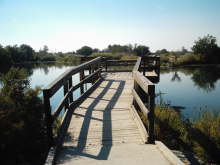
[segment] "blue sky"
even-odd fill
[[[181,50],[182,46],[190,50],[194,43],[199,37],[203,37],[209,34],[216,37],[218,45],[220,46],[220,0],[0,0],[0,44],[4,46],[17,44],[19,46],[22,44],[30,45],[35,51],[39,51],[46,44],[51,52],[61,52],[75,51],[85,45],[102,50],[110,44],[118,44],[122,45],[131,44],[136,44],[149,46],[151,53],[164,48],[171,51]]]

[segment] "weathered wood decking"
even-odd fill
[[[113,145],[119,143],[132,142],[136,142],[141,143],[141,137],[137,127],[131,115],[130,108],[131,103],[132,99],[131,91],[133,86],[133,81],[130,73],[124,73],[110,74],[112,73],[104,75],[105,79],[93,93],[79,106],[75,110],[72,117],[69,128],[68,132],[68,136],[65,137],[66,140],[71,139],[71,145],[78,147],[84,147],[92,145]],[[65,142],[64,146],[70,144],[69,142]]]
[[[116,73],[104,73],[103,76],[105,79],[99,86],[81,105],[76,108],[74,112],[70,123],[69,128],[64,138],[64,143],[60,155],[61,158],[65,154],[65,150],[70,148],[74,148],[77,150],[81,150],[83,155],[83,149],[89,146],[103,146],[107,145],[109,146],[121,144],[126,143],[143,143],[140,133],[134,120],[131,114],[130,109],[132,98],[131,91],[133,87],[133,81],[131,72],[120,72]],[[59,157],[58,162],[59,164]]]
[[[116,73],[102,73],[104,80],[92,94],[76,108],[73,114],[67,131],[64,136],[62,145],[57,158],[57,164],[124,164],[172,164],[160,152],[155,145],[148,144],[144,146],[142,137],[132,114],[130,110],[132,101],[132,90],[134,81],[131,72],[118,72]]]

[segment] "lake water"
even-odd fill
[[[27,71],[30,82],[30,84],[31,88],[35,88],[37,86],[41,86],[42,90],[44,88],[52,82],[68,69],[76,67],[76,65],[72,64],[64,63],[47,62],[43,63],[28,63],[16,65],[13,66],[19,68],[23,68]],[[50,100],[50,102],[52,107],[52,111],[54,111],[57,106],[58,106],[64,95],[64,91],[62,87],[54,94],[54,95]],[[73,85],[75,85],[80,82],[79,81],[79,74],[75,74],[73,77]],[[78,89],[73,93],[73,97],[75,101],[80,95],[80,89]],[[7,73],[10,68],[1,68],[0,73],[4,73],[3,74]],[[84,86],[85,88],[86,89],[92,86],[91,85],[90,83],[89,83]],[[43,97],[43,92],[38,96]],[[89,71],[85,71],[85,75],[87,75]]]
[[[217,111],[220,111],[220,67],[209,66],[199,67],[193,67],[167,68],[161,68],[160,77],[160,82],[156,84],[155,90],[156,94],[160,93],[158,92],[165,93],[160,95],[163,98],[163,102],[172,106],[176,109],[181,111],[184,117],[189,118],[193,116],[193,114],[198,113],[200,105],[203,110],[206,105],[209,108],[213,108]],[[42,89],[48,85],[53,81],[65,71],[70,68],[75,66],[71,64],[58,63],[49,63],[28,63],[20,65],[15,65],[15,67],[24,68],[27,70],[30,80],[32,89],[37,85],[42,87]],[[51,99],[52,110],[54,110],[59,103],[63,97],[63,88],[61,88]],[[79,82],[79,74],[73,75],[73,86]],[[79,89],[73,93],[74,100],[79,97],[80,93]],[[0,73],[6,73],[10,68],[0,68]],[[158,96],[155,100],[156,103],[160,101],[160,97]],[[87,84],[88,89],[92,84]]]
[[[155,92],[158,93],[160,92],[165,94],[160,95],[162,98],[164,103],[174,107],[176,109],[181,111],[184,117],[189,118],[193,117],[194,114],[199,112],[199,106],[203,109],[206,107],[207,110],[212,108],[219,112],[220,112],[220,66],[202,66],[204,67],[190,66],[192,67],[168,68],[161,68],[160,81],[158,84],[156,84]],[[160,102],[160,97],[156,97],[156,102]]]

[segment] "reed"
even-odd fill
[[[199,107],[199,115],[195,114],[191,120],[191,130],[192,138],[194,142],[193,151],[200,157],[204,160],[209,162],[214,160],[214,161],[219,163],[220,161],[219,154],[220,156],[220,112],[219,110],[215,111],[214,109],[209,109],[205,106],[203,110],[201,109],[203,108]]]
[[[180,150],[181,150],[185,149],[190,150],[191,141],[189,137],[188,129],[187,125],[180,116],[180,114],[165,104],[157,104],[155,108],[155,135],[156,139],[161,141],[171,149]]]
[[[155,139],[163,142],[169,149],[176,150],[186,150],[191,151],[200,158],[207,163],[220,163],[220,156],[219,158],[220,152],[220,113],[219,108],[216,112],[214,109],[208,109],[206,106],[203,111],[201,107],[199,107],[199,113],[194,115],[192,119],[188,120],[184,120],[179,112],[177,112],[162,101],[159,102],[161,103],[157,103],[155,107]],[[144,116],[143,113],[139,112],[140,117],[141,117],[144,124],[147,129],[147,120]]]

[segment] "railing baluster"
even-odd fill
[[[98,65],[98,70],[101,66],[100,60],[97,65]],[[99,79],[101,76],[101,72],[99,72],[98,77]]]
[[[92,65],[91,68],[91,73],[94,73],[94,65]],[[92,86],[94,83],[94,76],[92,79]]]
[[[73,84],[72,81],[72,75],[69,79],[69,88],[68,89],[70,90]],[[73,101],[73,93],[71,93],[69,99],[71,104]]]
[[[64,97],[68,91],[68,82],[67,79],[64,85]],[[67,101],[65,105],[65,112],[66,110],[67,109],[69,108],[69,102],[67,98]]]
[[[143,74],[145,77],[145,64],[146,66],[145,62],[145,58],[143,56],[144,65]]]
[[[47,130],[47,140],[48,146],[49,148],[54,145],[53,134],[52,126],[53,120],[51,114],[50,99],[49,90],[45,90],[43,91],[44,103],[45,111],[45,115]]]
[[[145,77],[145,73],[146,69],[145,67],[149,67],[148,66],[147,62],[154,59],[154,57],[139,57],[135,66],[133,70],[134,86],[134,90],[136,91],[137,95],[140,95],[140,89],[142,92],[142,90],[147,94],[147,98],[146,102],[148,103],[148,114],[146,115],[144,111],[145,111],[143,107],[143,109],[140,108],[147,118],[148,120],[148,130],[144,129],[145,131],[149,131],[145,134],[148,134],[147,139],[146,139],[148,143],[154,143],[154,116],[155,98],[155,85],[149,80]],[[137,96],[134,94],[136,93],[133,93],[134,97],[134,104],[135,105],[131,106],[137,110],[138,106],[143,106],[143,102],[142,104],[139,99],[138,103],[137,100],[136,102]],[[143,74],[139,73],[141,72],[141,59],[143,63]],[[156,65],[159,64],[160,58],[156,57],[155,60],[157,60]],[[158,65],[157,67],[159,68],[160,66]]]
[[[134,82],[134,88],[137,94],[139,94],[139,85],[135,80]],[[137,110],[138,105],[135,99],[134,100],[134,106]]]
[[[150,85],[149,87],[148,85],[148,105],[149,115],[149,119],[147,120],[149,120],[148,124],[149,122],[148,126],[149,136],[149,140],[148,138],[149,143],[153,143],[154,141],[154,114],[155,98],[155,87],[154,85]]]
[[[108,64],[108,60],[106,60],[105,65],[106,72],[107,72]]]
[[[99,73],[95,73],[94,75],[91,75],[89,79],[83,83],[76,84],[73,88],[72,77],[73,75],[79,73],[80,75],[80,81],[84,80],[84,70],[90,68],[91,68],[92,64],[93,66],[97,63],[101,61],[101,57],[97,57],[97,58],[83,64],[77,67],[66,71],[60,76],[50,84],[46,87],[44,88],[43,92],[45,111],[45,115],[47,130],[47,136],[48,148],[52,147],[55,143],[54,144],[53,134],[53,130],[52,125],[59,115],[63,107],[65,107],[65,110],[69,108],[70,103],[73,103],[73,91],[74,91],[80,87],[81,89],[81,94],[84,93],[84,89],[83,85],[92,79],[92,77],[93,77]],[[51,114],[50,99],[63,85],[64,91],[64,97],[58,106],[53,114],[54,115]],[[71,91],[71,93],[67,92]]]
[[[81,82],[84,78],[84,70],[80,72],[80,80]],[[81,96],[84,92],[84,84],[82,84],[81,88],[80,86]]]

